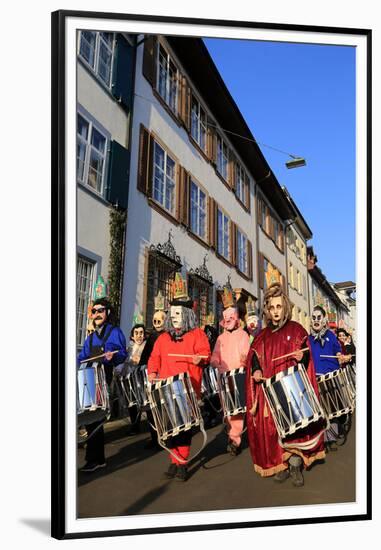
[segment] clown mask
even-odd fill
[[[171,306],[170,309],[170,316],[173,327],[177,330],[181,330],[183,323],[183,306]]]
[[[258,322],[259,320],[257,316],[255,315],[248,315],[246,319],[246,324],[248,331],[252,334],[254,333],[258,326]]]
[[[225,329],[229,331],[231,331],[237,328],[239,324],[239,320],[238,313],[236,309],[232,307],[229,307],[223,311],[223,319],[220,324]]]
[[[313,332],[317,333],[321,332],[326,325],[326,319],[321,310],[320,309],[316,309],[312,311],[311,322],[311,327],[313,331]]]
[[[166,315],[164,311],[156,311],[153,316],[153,325],[154,329],[158,332],[162,331],[164,327],[164,323]]]

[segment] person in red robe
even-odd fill
[[[165,379],[180,373],[189,373],[192,385],[198,398],[200,399],[203,367],[209,364],[211,352],[208,338],[203,330],[197,327],[197,318],[192,308],[194,303],[186,296],[185,282],[176,277],[174,294],[175,298],[171,303],[170,310],[165,321],[163,334],[157,338],[148,362],[147,370],[149,382],[159,379]],[[180,432],[177,436],[171,437],[168,446],[171,450],[170,458],[171,462],[165,476],[169,479],[175,478],[180,481],[187,481],[187,461],[189,457],[192,435],[192,429]]]
[[[256,338],[252,344],[247,359],[247,430],[250,449],[255,471],[263,477],[275,476],[274,481],[283,482],[291,475],[294,486],[301,486],[305,483],[301,468],[310,466],[314,461],[325,458],[323,435],[325,420],[312,423],[282,441],[279,437],[271,411],[268,406],[262,387],[263,378],[271,378],[276,374],[302,362],[317,396],[319,396],[312,356],[310,352],[307,332],[300,324],[291,320],[291,304],[280,284],[276,283],[267,288],[264,297],[264,316],[267,325]],[[291,353],[290,356],[280,359],[274,359]],[[304,347],[309,349],[303,352]]]

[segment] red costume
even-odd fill
[[[183,334],[180,339],[176,340],[172,339],[169,333],[166,332],[159,336],[154,345],[147,367],[148,375],[153,374],[158,378],[165,379],[180,373],[188,372],[190,376],[194,390],[199,398],[201,392],[202,372],[203,365],[209,364],[210,356],[210,348],[208,339],[204,331],[198,327]],[[171,439],[173,440],[172,451],[183,460],[178,460],[171,454],[171,461],[175,464],[182,464],[184,460],[188,459],[190,452],[191,431],[186,431]],[[194,365],[191,358],[169,356],[169,354],[196,355],[205,356],[198,365]]]
[[[274,361],[272,359],[309,346],[307,333],[301,325],[293,321],[287,321],[284,326],[274,331],[267,327],[258,335],[252,344],[248,355],[247,364],[247,425],[249,444],[255,471],[264,477],[271,476],[288,468],[287,460],[293,455],[298,455],[303,459],[304,465],[308,466],[318,459],[325,458],[323,435],[318,439],[318,443],[309,451],[302,451],[296,448],[284,449],[279,443],[279,438],[271,412],[268,407],[261,384],[253,381],[252,374],[252,367],[253,353],[256,355],[263,377],[269,378],[282,371],[297,364],[296,358],[290,357]],[[292,437],[287,438],[287,443],[294,442],[304,442],[309,440],[322,430],[322,422],[316,422],[297,432]],[[308,365],[306,371],[317,396],[318,392],[314,367],[310,351]]]

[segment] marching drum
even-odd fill
[[[77,418],[79,426],[89,424],[106,419],[110,412],[109,398],[104,368],[101,363],[93,362],[86,363],[84,367],[80,367],[77,372]]]
[[[201,413],[197,402],[197,398],[193,388],[189,374],[186,372],[156,382],[148,385],[148,398],[155,424],[159,441],[164,441],[170,437],[178,435],[180,432],[188,430],[194,426],[198,426],[202,421]]]
[[[203,398],[210,398],[218,393],[219,389],[218,384],[218,369],[210,365],[203,369],[203,373],[201,391]]]
[[[356,369],[355,365],[348,364],[346,367],[342,368],[342,371],[345,378],[347,382],[350,395],[351,395],[352,404],[353,408],[355,407],[356,389]]]
[[[221,373],[219,378],[220,392],[220,396],[224,417],[234,416],[238,414],[246,413],[246,370],[243,366],[242,367]]]
[[[143,365],[133,369],[131,379],[131,385],[135,394],[138,407],[143,410],[147,410],[149,407],[148,393],[147,391],[148,383],[147,366]]]
[[[283,439],[299,430],[304,428],[311,423],[325,418],[324,413],[304,368],[301,363],[278,373],[274,376],[265,380],[262,387],[276,426],[279,437]]]
[[[334,371],[317,377],[317,379],[322,406],[327,418],[330,420],[339,416],[353,412],[353,400],[346,373],[341,368]]]

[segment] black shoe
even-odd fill
[[[165,478],[169,479],[173,479],[176,475],[178,467],[177,464],[171,463],[168,469],[164,474]]]
[[[290,474],[292,481],[292,482],[295,487],[300,487],[304,485],[304,480],[302,472],[300,467],[298,466],[292,466],[291,464],[290,469]]]
[[[183,465],[179,465],[177,468],[176,479],[178,481],[185,482],[187,479],[188,478],[187,467]]]
[[[274,477],[274,481],[278,483],[281,483],[288,479],[290,475],[290,473],[288,469],[287,469],[277,473]]]
[[[107,467],[105,462],[101,463],[95,462],[87,462],[81,469],[80,467],[80,472],[93,472],[99,469]]]
[[[131,426],[131,428],[127,430],[127,436],[131,436],[136,435],[140,433],[140,428],[136,427],[132,428]]]
[[[157,442],[157,441],[150,440],[144,445],[144,449],[159,449],[160,447],[160,446]]]
[[[241,452],[241,446],[237,446],[234,442],[230,441],[229,442],[227,448],[227,452],[231,453],[230,454],[230,455],[235,456],[239,455]]]
[[[335,441],[331,441],[333,442],[328,443],[329,451],[333,451],[334,452],[338,450],[338,447]]]

